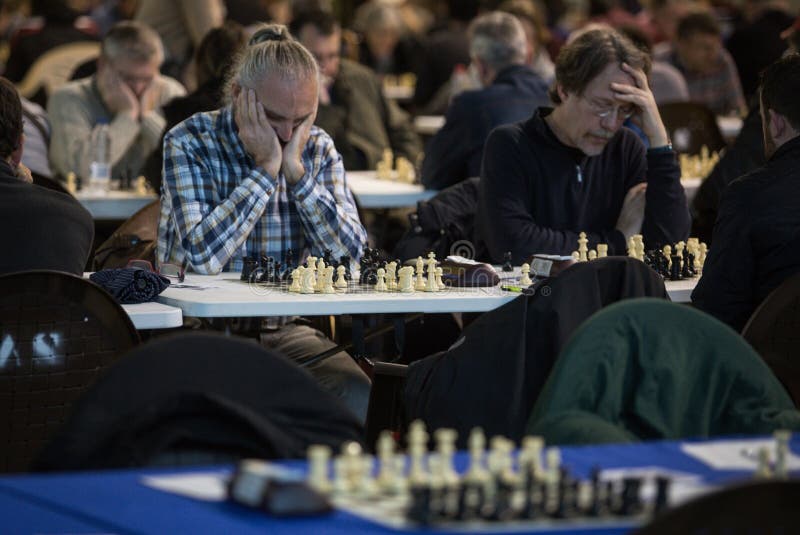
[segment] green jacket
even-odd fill
[[[780,428],[800,430],[800,416],[784,388],[757,354],[738,334],[711,316],[685,306],[654,299],[634,299],[613,305],[599,312],[581,326],[559,356],[554,369],[528,420],[527,433],[543,436],[548,443],[559,444],[597,443],[725,435],[769,433]]]

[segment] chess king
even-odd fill
[[[550,96],[556,107],[539,107],[529,120],[496,128],[487,140],[482,167],[476,227],[479,241],[486,245],[493,263],[501,263],[506,250],[511,252],[515,264],[536,253],[570,255],[581,231],[586,231],[589,249],[607,243],[609,255],[625,254],[627,239],[642,232],[645,242],[653,246],[685,240],[689,235],[690,217],[680,177],[680,170],[647,80],[650,64],[649,56],[615,30],[603,28],[582,32],[562,49],[556,64],[556,80]],[[648,149],[629,128],[621,128],[627,120],[640,128],[649,141]]]
[[[359,219],[353,198],[347,187],[342,160],[328,134],[313,125],[317,110],[319,70],[315,58],[280,25],[263,25],[257,29],[237,63],[231,67],[226,96],[228,104],[219,110],[195,115],[173,128],[164,138],[164,167],[157,255],[158,262],[184,264],[197,273],[214,274],[228,270],[241,271],[244,257],[271,257],[287,264],[284,250],[301,251],[300,262],[311,251],[330,250],[333,256],[360,259],[366,240],[366,232]],[[325,387],[339,396],[363,422],[369,393],[369,379],[346,353],[340,353],[309,369]],[[260,343],[293,359],[303,359],[335,346],[321,332],[291,321],[279,329],[260,333]]]

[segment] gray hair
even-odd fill
[[[284,79],[294,80],[309,79],[317,80],[319,76],[318,65],[312,54],[301,44],[292,37],[285,25],[276,24],[261,24],[250,39],[247,46],[238,56],[232,68],[226,84],[225,93],[227,103],[232,100],[232,90],[234,85],[252,89],[268,75],[274,74]]]
[[[406,33],[406,26],[398,9],[394,6],[380,3],[374,1],[370,1],[358,7],[355,13],[353,27],[358,31],[365,33],[370,30],[379,31],[391,30],[401,34]]]
[[[504,12],[495,11],[477,17],[470,25],[469,29],[470,39],[470,54],[486,63],[497,72],[510,65],[521,64],[525,63],[528,45],[524,28],[519,20],[514,16]]]
[[[114,25],[105,36],[101,45],[101,55],[112,62],[122,58],[128,59],[138,62],[146,62],[156,58],[159,64],[163,61],[164,55],[162,42],[158,34],[151,28],[145,24],[135,21],[123,21]]]

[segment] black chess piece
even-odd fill
[[[429,485],[415,485],[410,488],[411,499],[411,503],[407,512],[407,516],[409,520],[422,526],[427,526],[431,524],[433,519],[431,504],[431,489]]]
[[[292,248],[288,248],[285,254],[284,263],[288,272],[295,268],[294,261],[295,263],[294,253]]]
[[[679,255],[674,254],[670,256],[671,264],[669,280],[673,281],[682,280],[681,273],[681,259]]]
[[[509,251],[504,254],[504,260],[502,268],[502,271],[507,272],[513,272],[513,270],[512,253]]]
[[[347,255],[342,255],[339,261],[339,265],[345,266],[345,280],[350,281],[352,278],[350,268],[351,261],[351,257]]]
[[[260,264],[261,272],[258,282],[265,283],[270,283],[275,282],[275,260],[272,256],[266,257],[262,256]]]
[[[249,281],[252,273],[257,268],[258,264],[257,259],[250,257],[243,258],[243,263],[242,270],[240,278],[241,281]]]
[[[515,516],[515,512],[513,506],[514,485],[510,482],[506,481],[504,477],[497,477],[497,490],[491,519],[498,521],[506,521],[510,520]]]
[[[656,494],[652,513],[657,514],[665,510],[669,507],[669,491],[671,483],[671,479],[664,476],[658,476],[656,479]]]
[[[640,496],[641,478],[629,477],[623,479],[623,487],[621,495],[621,501],[617,513],[622,516],[632,516],[638,514],[642,511],[642,504]]]
[[[558,485],[559,498],[554,516],[558,518],[569,518],[575,515],[577,511],[577,482],[571,476],[568,470],[563,465],[560,469],[559,487]]]
[[[591,474],[592,497],[590,505],[587,511],[587,515],[594,517],[602,516],[605,512],[605,505],[603,498],[603,485],[600,479],[600,471],[599,467],[593,467]]]
[[[461,520],[471,520],[477,517],[479,513],[480,507],[483,501],[483,486],[477,482],[471,481],[463,481],[459,489],[458,506],[456,513],[456,519]]]
[[[536,479],[530,475],[525,488],[525,499],[524,506],[521,512],[521,516],[526,519],[534,519],[542,515],[545,509],[543,483],[535,480]]]
[[[333,261],[332,250],[330,249],[324,249],[322,257],[327,267],[328,266],[333,265],[334,259]]]
[[[690,278],[696,275],[694,267],[695,257],[692,253],[685,252],[685,257],[682,275],[685,278]]]

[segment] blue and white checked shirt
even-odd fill
[[[195,115],[170,130],[164,139],[164,161],[157,257],[161,263],[185,264],[200,274],[215,274],[225,270],[241,271],[243,257],[257,255],[271,256],[282,262],[288,248],[293,249],[296,263],[307,254],[318,255],[329,248],[335,258],[346,255],[357,261],[366,242],[366,232],[359,219],[352,195],[347,187],[342,160],[331,139],[323,130],[313,127],[301,159],[307,173],[294,185],[288,185],[282,172],[276,179],[254,163],[239,139],[231,107]]]

